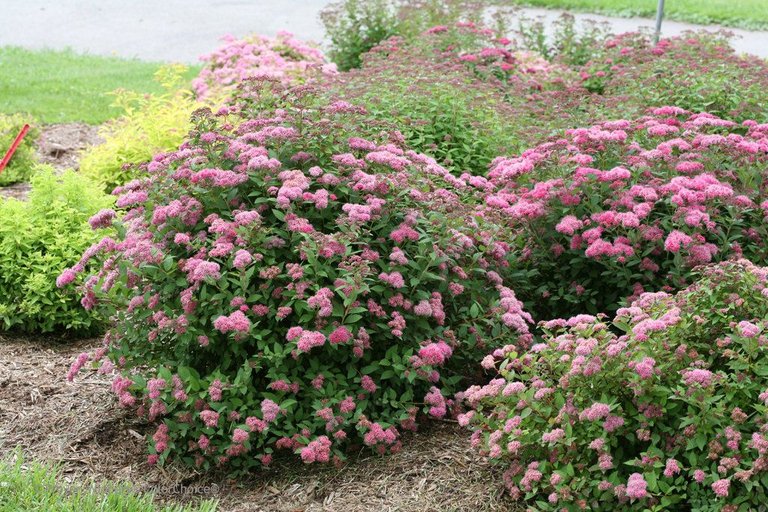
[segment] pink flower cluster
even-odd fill
[[[768,241],[768,231],[764,226],[765,211],[757,206],[766,203],[765,188],[753,186],[753,179],[768,179],[768,134],[762,125],[747,121],[741,127],[711,115],[661,108],[638,120],[605,122],[589,128],[568,130],[563,138],[544,143],[517,156],[496,158],[489,169],[488,184],[479,189],[484,195],[482,214],[510,227],[510,238],[519,239],[522,250],[519,264],[539,274],[529,286],[540,296],[525,298],[551,305],[543,314],[560,313],[559,300],[581,303],[596,300],[599,310],[612,310],[618,301],[648,286],[659,288],[668,281],[684,285],[692,267],[733,257],[762,258]],[[609,280],[597,279],[587,273],[573,275],[573,269],[603,268]],[[574,293],[561,291],[560,281],[575,281]],[[516,286],[515,291],[522,294],[526,287]],[[660,126],[670,128],[662,130],[648,130]]]
[[[614,333],[600,317],[587,315],[541,322],[545,337],[526,352],[497,350],[486,367],[500,374],[484,386],[472,386],[459,397],[471,410],[458,416],[459,424],[473,429],[472,444],[490,459],[508,466],[503,479],[512,498],[546,500],[563,508],[580,509],[579,500],[599,500],[600,509],[648,507],[670,493],[679,498],[700,494],[706,500],[729,498],[752,499],[758,476],[768,470],[768,421],[764,413],[768,398],[759,367],[754,361],[755,347],[768,347],[768,340],[754,319],[768,316],[768,268],[760,268],[746,260],[725,262],[700,270],[700,280],[675,295],[664,293],[641,293],[632,304],[618,311],[613,323],[625,334]]]
[[[115,223],[118,240],[105,239],[88,250],[79,264],[61,275],[62,286],[87,273],[85,291],[88,305],[118,309],[106,350],[114,369],[130,380],[115,387],[122,404],[137,406],[139,415],[166,422],[172,452],[205,468],[239,460],[244,466],[268,460],[275,449],[292,450],[308,462],[327,462],[341,455],[343,447],[357,440],[381,453],[399,449],[400,430],[415,429],[422,416],[447,417],[456,413],[456,375],[466,370],[466,363],[507,342],[508,350],[529,345],[532,319],[512,290],[508,268],[511,248],[487,220],[474,214],[472,177],[455,177],[431,158],[407,149],[397,136],[380,143],[351,136],[342,123],[359,110],[348,103],[337,102],[314,109],[251,110],[239,104],[218,114],[198,113],[192,139],[176,152],[157,155],[147,167],[148,177],[118,189],[128,210],[117,216],[100,214],[98,224]],[[336,131],[331,154],[317,142],[331,140],[312,132],[322,125]],[[393,388],[412,398],[392,406],[389,391]],[[450,221],[448,230],[437,219]],[[255,80],[249,86],[268,86]]]
[[[306,77],[308,72],[315,68],[321,73],[332,74],[336,72],[335,65],[327,61],[321,50],[296,39],[289,32],[281,32],[274,38],[254,34],[241,39],[228,35],[222,38],[224,45],[212,53],[200,57],[206,64],[192,84],[195,92],[199,98],[209,97],[222,92],[230,90],[247,78],[263,78],[278,79],[287,83],[299,82]]]

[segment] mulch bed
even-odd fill
[[[98,126],[93,126],[81,123],[65,123],[63,124],[54,124],[41,127],[41,134],[36,143],[36,156],[39,162],[53,166],[58,171],[79,168],[79,155],[83,150],[92,145],[98,144],[103,141],[98,135]],[[0,187],[0,197],[12,197],[22,200],[26,198],[30,188],[28,183],[20,183],[5,187]],[[4,150],[0,147],[0,157]]]
[[[91,352],[101,344],[97,339],[75,341],[54,337],[25,337],[0,335],[0,456],[9,457],[20,447],[27,458],[60,465],[65,484],[106,484],[117,481],[125,482],[138,491],[154,491],[158,501],[188,501],[200,498],[218,498],[222,512],[401,511],[405,512],[448,511],[507,511],[517,509],[502,492],[500,474],[469,447],[467,431],[450,422],[436,422],[405,438],[403,451],[383,458],[366,452],[351,455],[345,467],[303,465],[293,456],[278,457],[270,468],[235,481],[222,474],[202,475],[178,463],[155,468],[146,464],[146,439],[155,429],[119,406],[110,390],[111,377],[83,370],[72,383],[64,378],[71,363],[80,352]],[[45,126],[38,142],[38,158],[60,170],[77,167],[78,154],[87,146],[98,143],[97,127],[74,123]],[[27,183],[0,188],[0,194],[23,199],[30,188]]]
[[[88,147],[103,142],[98,135],[99,127],[80,123],[65,123],[45,126],[41,128],[41,134],[37,142],[37,157],[40,162],[51,165],[58,170],[62,170],[71,168],[78,169],[79,153]]]
[[[137,491],[154,490],[159,501],[188,501],[200,498],[217,498],[223,512],[268,511],[282,512],[347,511],[507,511],[517,509],[502,492],[500,474],[469,447],[467,431],[450,422],[435,422],[418,433],[405,437],[403,451],[382,458],[366,452],[353,455],[343,468],[302,464],[293,457],[278,457],[270,469],[233,481],[223,474],[201,475],[178,463],[155,468],[146,463],[146,438],[154,429],[118,406],[110,390],[111,377],[84,370],[70,383],[64,378],[72,361],[80,352],[91,351],[101,345],[97,339],[76,341],[47,338],[4,337],[0,334],[0,456],[10,456],[19,446],[29,459],[61,464],[62,474],[67,483],[90,483],[103,484],[114,481],[128,482]]]

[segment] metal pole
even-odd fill
[[[658,44],[660,37],[661,29],[663,17],[664,7],[664,0],[658,0],[657,12],[656,17],[656,25],[654,38],[654,42]]]

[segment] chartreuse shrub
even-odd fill
[[[0,172],[0,186],[27,181],[31,175],[35,161],[34,150],[34,142],[40,133],[34,126],[34,120],[23,115],[19,114],[10,115],[0,114],[0,159],[2,159],[25,124],[30,124],[31,128],[16,150],[12,158],[4,170]]]
[[[484,362],[487,368],[498,368],[499,375],[487,385],[469,388],[465,399],[474,409],[459,418],[459,422],[474,428],[473,444],[489,457],[505,467],[504,482],[513,498],[528,502],[538,510],[650,510],[741,511],[762,510],[768,493],[768,270],[741,259],[701,269],[697,283],[673,296],[662,292],[643,294],[629,307],[618,310],[614,323],[619,335],[600,318],[584,315],[542,323],[546,336],[527,352],[499,351]]]
[[[196,506],[168,505],[160,506],[154,504],[151,493],[138,495],[127,485],[118,483],[90,486],[84,483],[81,488],[63,479],[58,467],[52,467],[36,462],[25,461],[20,455],[14,460],[0,460],[0,512],[33,511],[60,512],[214,512],[217,508],[215,502],[205,501]]]
[[[171,455],[204,468],[219,464],[237,470],[268,463],[277,448],[298,454],[304,462],[341,461],[345,446],[364,445],[381,452],[400,449],[400,431],[414,429],[422,415],[446,416],[463,376],[486,350],[516,340],[525,347],[529,319],[505,279],[507,245],[461,200],[470,187],[430,159],[391,142],[382,144],[349,136],[359,109],[343,102],[307,107],[298,102],[292,108],[256,109],[244,120],[220,110],[221,119],[199,112],[191,140],[176,152],[159,156],[148,166],[150,178],[119,188],[117,206],[128,210],[119,225],[117,239],[106,238],[89,250],[95,272],[86,282],[84,303],[115,320],[107,339],[107,369],[114,364],[120,373],[112,385],[121,403],[160,423],[150,445],[149,463],[163,462]],[[62,285],[74,279],[79,269],[70,269],[59,278]],[[90,359],[85,353],[73,365],[71,376]]]
[[[687,285],[692,267],[741,255],[759,264],[768,264],[768,232],[765,221],[767,214],[768,126],[747,122],[741,125],[705,114],[693,114],[675,107],[660,107],[650,115],[631,122],[626,120],[605,122],[592,127],[569,130],[563,138],[537,146],[516,157],[495,159],[488,176],[494,187],[485,197],[485,214],[510,228],[509,241],[517,247],[511,265],[527,277],[519,279],[515,289],[540,319],[567,315],[577,310],[593,313],[615,311],[621,301],[646,289],[678,289]]]
[[[184,87],[186,67],[179,65],[170,65],[159,69],[155,74],[155,78],[163,87],[163,92],[156,94],[146,94],[123,90],[115,91],[115,105],[120,107],[124,112],[122,116],[105,124],[98,133],[105,142],[88,148],[80,157],[80,172],[103,186],[108,191],[142,174],[137,165],[149,162],[154,154],[175,149],[181,144],[191,127],[190,118],[192,112],[201,106],[193,99],[191,92]]]
[[[32,179],[32,189],[26,202],[10,198],[0,200],[0,329],[16,329],[28,332],[50,332],[64,329],[73,332],[85,333],[95,331],[100,326],[96,316],[82,307],[77,293],[70,289],[58,289],[54,282],[63,269],[76,265],[83,251],[98,239],[88,223],[89,217],[112,204],[113,200],[85,178],[69,170],[58,177],[51,168],[41,168]]]

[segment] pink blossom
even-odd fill
[[[347,327],[341,326],[335,330],[329,335],[328,339],[331,344],[336,344],[345,343],[352,339],[352,334]]]
[[[747,338],[753,338],[757,336],[761,331],[761,327],[753,323],[746,321],[742,321],[738,323],[738,328],[741,335]]]
[[[330,449],[332,444],[330,440],[327,436],[320,436],[315,440],[310,442],[306,447],[302,448],[300,455],[302,459],[305,463],[320,462],[328,462],[330,459]]]
[[[253,261],[253,257],[249,251],[242,249],[236,252],[233,262],[233,266],[238,269],[243,269]]]
[[[93,230],[100,229],[110,227],[112,223],[116,216],[114,210],[108,209],[103,209],[91,217],[88,222]]]
[[[216,329],[223,333],[233,332],[246,333],[251,329],[251,321],[246,317],[242,311],[238,310],[227,316],[220,316],[214,320],[213,324]]]
[[[549,443],[553,443],[561,439],[566,435],[563,429],[558,428],[548,432],[544,433],[542,436],[542,442]]]
[[[273,401],[269,399],[264,399],[261,403],[260,409],[261,407],[262,414],[264,421],[270,423],[274,421],[277,417],[280,411],[280,407]]]
[[[713,490],[718,497],[727,497],[729,493],[730,481],[727,479],[720,479],[716,481],[711,485]]]
[[[248,440],[249,436],[248,432],[242,429],[238,428],[236,428],[233,433],[233,442],[236,443],[243,443]]]
[[[704,369],[696,368],[694,369],[682,371],[683,379],[686,385],[690,386],[694,384],[697,384],[703,387],[712,386],[715,376],[711,371]]]
[[[205,410],[200,412],[200,416],[207,427],[212,428],[217,426],[219,419],[219,413],[211,410]]]
[[[441,341],[436,343],[431,343],[420,348],[418,353],[419,365],[441,366],[448,359],[452,356],[453,350],[445,342]]]
[[[222,385],[221,380],[217,379],[210,384],[208,391],[209,395],[213,401],[220,401],[222,398]]]
[[[667,251],[674,252],[679,252],[683,248],[689,246],[693,240],[691,237],[677,230],[672,230],[674,231],[670,232],[665,241],[664,246]]]
[[[377,391],[377,386],[371,377],[365,374],[361,379],[361,385],[365,391],[369,393],[373,393]]]
[[[641,499],[648,496],[647,489],[647,483],[644,479],[642,474],[638,473],[633,473],[628,480],[626,491],[627,496],[632,499]]]
[[[677,460],[671,458],[667,459],[664,471],[663,473],[665,477],[671,478],[675,475],[680,473],[681,469],[679,464]]]
[[[609,415],[610,411],[610,407],[608,404],[600,403],[594,403],[593,405],[585,409],[580,413],[579,418],[582,420],[592,421],[596,421],[605,418]]]
[[[377,277],[394,288],[401,288],[405,286],[405,282],[402,276],[399,272],[385,273],[383,272]]]
[[[343,413],[349,413],[355,411],[356,405],[353,398],[348,396],[339,404],[339,410]]]
[[[74,269],[69,268],[64,270],[61,275],[57,278],[56,283],[57,288],[61,288],[71,283],[76,279],[77,273]]]
[[[325,344],[326,338],[323,333],[316,331],[302,331],[297,342],[297,347],[300,351],[307,352],[313,348],[321,346]]]

